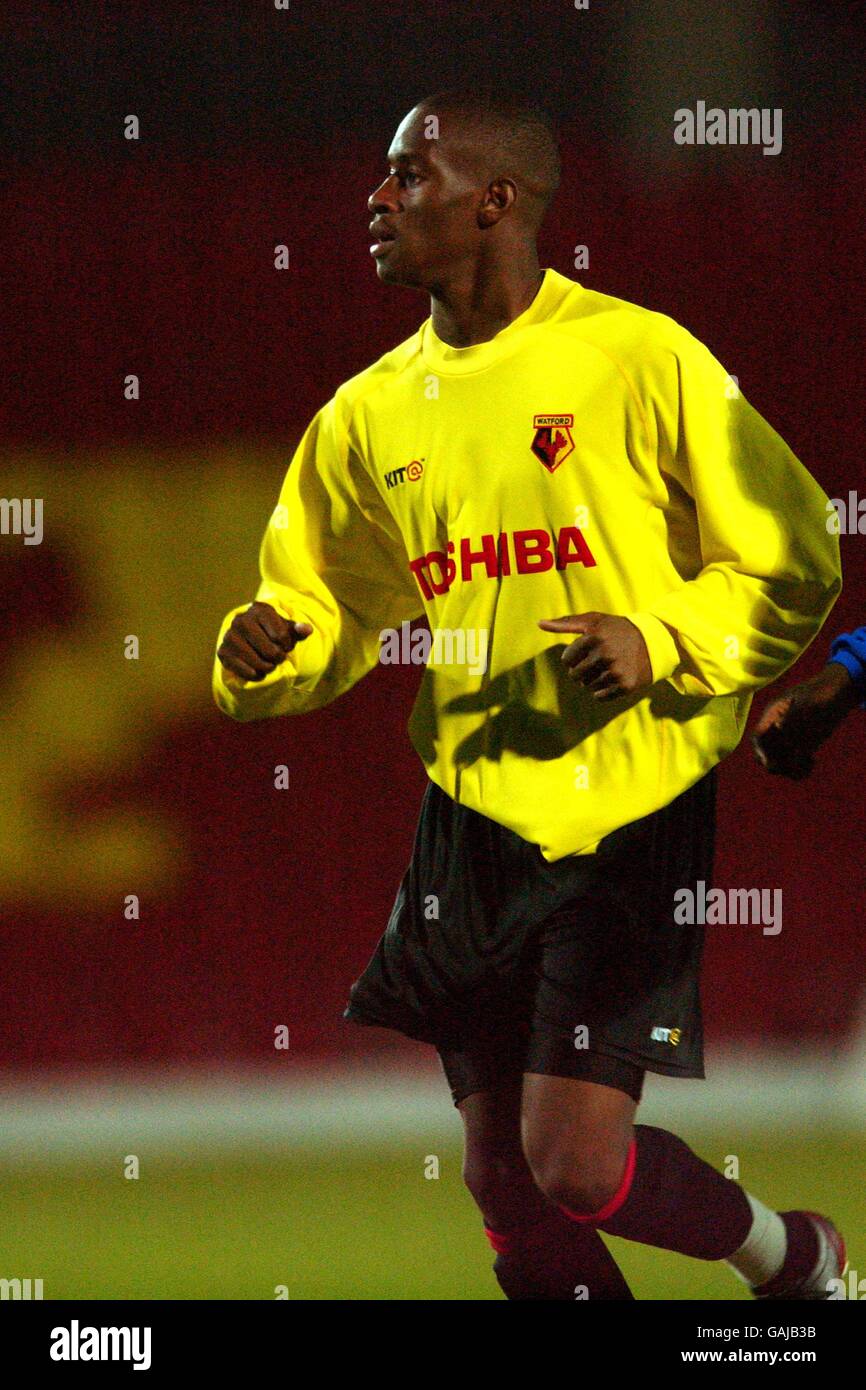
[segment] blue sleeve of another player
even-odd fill
[[[849,673],[865,708],[866,706],[866,626],[857,629],[850,633],[843,633],[836,637],[831,645],[829,661],[842,665]]]

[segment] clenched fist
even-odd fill
[[[293,649],[296,643],[309,637],[313,630],[310,624],[286,620],[269,604],[255,601],[247,610],[235,616],[217,652],[217,656],[225,668],[246,681],[259,681],[275,669]]]
[[[644,639],[638,628],[626,618],[596,612],[538,621],[541,628],[548,632],[581,634],[564,650],[562,658],[570,678],[578,681],[600,702],[646,690],[653,684],[651,663]]]

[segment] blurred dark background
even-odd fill
[[[565,177],[542,241],[542,262],[595,288],[668,313],[705,341],[831,496],[865,495],[861,257],[864,184],[862,8],[852,4],[642,3],[433,4],[104,4],[6,4],[0,19],[0,82],[5,92],[0,230],[3,495],[44,498],[46,536],[39,547],[0,535],[0,672],[4,689],[0,853],[3,893],[0,1058],[7,1069],[272,1061],[274,1026],[289,1025],[294,1056],[416,1056],[419,1049],[342,1023],[343,1000],[380,935],[409,852],[424,775],[404,732],[418,673],[380,668],[334,707],[301,720],[235,727],[210,703],[210,660],[221,615],[255,591],[257,545],[299,433],[340,382],[412,332],[429,311],[423,298],[379,284],[368,254],[366,196],[382,177],[389,138],[406,110],[429,90],[477,76],[537,96],[560,122]],[[756,768],[746,741],[723,769],[717,884],[784,889],[784,929],[774,938],[753,927],[710,928],[705,996],[710,1046],[745,1040],[841,1045],[854,1027],[863,991],[861,928],[863,720],[854,716],[804,785],[777,784]],[[784,148],[774,158],[753,147],[677,147],[673,111],[696,104],[782,108]],[[846,588],[826,628],[795,671],[801,677],[820,667],[834,632],[866,621],[863,535],[841,536]],[[290,789],[273,790],[275,764],[290,766]],[[137,662],[122,656],[127,634],[142,642]],[[275,245],[289,247],[289,269],[274,270]],[[124,398],[127,375],[140,377],[140,400]],[[589,269],[574,270],[576,245],[589,247]],[[123,138],[128,115],[139,118],[140,139]],[[141,915],[123,915],[133,893]]]

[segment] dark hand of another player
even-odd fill
[[[813,770],[815,752],[833,732],[845,716],[859,702],[854,685],[846,668],[837,663],[830,663],[818,674],[774,701],[764,711],[751,738],[755,754],[768,772],[801,781]]]
[[[579,681],[599,702],[637,693],[649,688],[653,683],[651,663],[644,639],[638,628],[626,618],[596,612],[590,612],[538,622],[541,629],[551,632],[581,634],[565,650],[562,656],[569,678]]]
[[[299,641],[306,639],[314,631],[310,624],[286,620],[269,604],[257,601],[242,613],[236,615],[226,633],[217,653],[218,658],[226,669],[247,681],[259,681],[281,664]]]

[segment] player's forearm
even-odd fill
[[[777,679],[794,664],[819,633],[842,587],[837,561],[829,554],[811,577],[795,581],[744,575],[733,569],[718,564],[648,608],[653,617],[660,620],[670,632],[682,663],[666,676],[684,694],[721,695],[757,690]]]
[[[241,722],[310,712],[328,705],[345,693],[377,664],[379,653],[378,629],[361,623],[355,615],[338,603],[333,611],[311,604],[309,621],[293,603],[294,618],[273,615],[304,633],[280,661],[268,662],[247,680],[243,661],[250,659],[243,646],[227,652],[224,638],[234,623],[241,622],[241,631],[247,639],[256,635],[246,623],[250,609],[237,609],[228,615],[220,632],[211,685],[217,706],[230,717]],[[257,601],[253,608],[270,607]]]
[[[742,495],[742,486],[729,491],[725,505],[711,494],[704,495],[698,510],[702,525],[702,568],[696,576],[646,608],[669,629],[683,662],[668,679],[685,694],[723,695],[756,690],[776,680],[795,663],[819,633],[842,588],[839,540],[825,528],[823,494],[792,454],[780,454],[768,459],[767,470],[773,480],[766,499],[774,504],[756,513],[754,501]]]

